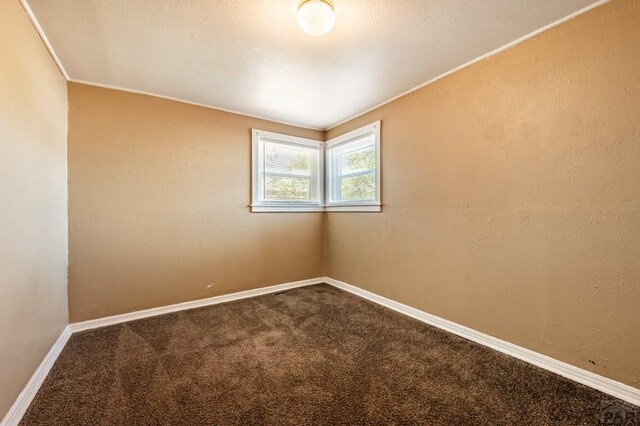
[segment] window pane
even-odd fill
[[[301,201],[310,202],[310,179],[306,178],[295,178],[275,176],[266,176],[264,188],[265,191],[264,198],[270,201]]]
[[[264,149],[264,166],[266,172],[291,174],[303,176],[311,176],[312,150],[283,144],[265,142]]]
[[[341,201],[370,201],[375,200],[376,186],[374,174],[368,174],[359,176],[344,178],[341,181]]]
[[[355,173],[367,170],[375,169],[376,164],[375,151],[375,145],[370,145],[361,148],[343,153],[341,157],[341,171],[343,175]]]

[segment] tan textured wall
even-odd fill
[[[70,265],[69,300],[71,322],[79,321],[276,284],[323,276],[323,216],[319,214],[257,214],[249,212],[251,184],[251,127],[323,140],[323,133],[301,129],[157,98],[76,84],[69,84],[69,167]]]
[[[0,419],[2,419],[67,324],[67,170],[66,166],[67,92],[66,83],[18,1],[1,0],[0,5]]]
[[[640,1],[616,0],[496,56],[465,69],[328,132],[330,138],[375,120],[382,119],[383,212],[379,214],[329,214],[327,220],[327,275],[628,384],[640,388],[640,32]]]

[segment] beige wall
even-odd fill
[[[79,321],[276,284],[323,276],[323,219],[321,214],[257,214],[249,212],[251,127],[318,139],[324,138],[322,132],[310,131],[158,98],[76,84],[69,84],[69,178],[70,252],[69,301],[71,322]]]
[[[327,214],[327,275],[639,388],[640,386],[640,33],[640,1],[616,0],[518,46],[439,81],[328,132],[330,138],[375,120],[382,119],[383,212],[379,214]]]
[[[0,420],[5,415],[67,323],[67,199],[66,178],[67,90],[65,81],[18,1],[2,0],[0,4]]]
[[[250,198],[250,129],[254,127],[323,140],[324,134],[160,99],[76,84],[69,84],[69,205],[70,227],[69,312],[73,322],[323,275],[339,279],[640,388],[640,286],[640,66],[640,4],[632,0],[616,0],[581,17],[328,132],[328,138],[379,119],[383,120],[383,212],[379,214],[251,214],[247,208]],[[17,1],[0,3],[0,172],[0,232],[0,417],[6,412],[67,322],[66,85]]]

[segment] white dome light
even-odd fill
[[[304,32],[312,36],[318,36],[323,35],[331,30],[335,23],[335,15],[333,6],[329,0],[305,0],[300,6],[297,13],[297,20],[298,24]]]

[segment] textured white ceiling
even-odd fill
[[[597,0],[334,0],[337,18],[336,26],[328,35],[316,38],[305,35],[296,25],[295,14],[299,0],[27,0],[30,6],[71,79],[141,91],[304,126],[324,129],[398,95],[439,75],[593,4]]]

